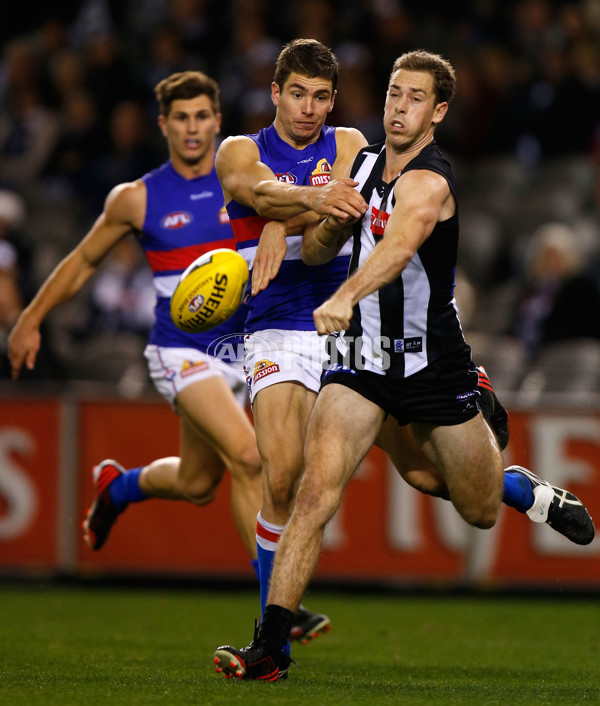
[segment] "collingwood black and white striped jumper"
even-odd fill
[[[465,343],[454,298],[454,287],[458,242],[458,215],[456,211],[451,218],[438,223],[398,278],[362,299],[355,307],[350,329],[337,339],[337,348],[352,368],[366,370],[395,378],[408,377],[425,368],[441,356],[465,347]],[[354,227],[354,241],[349,274],[361,266],[383,236],[387,220],[395,203],[393,192],[395,182],[410,170],[429,170],[440,174],[446,179],[456,201],[451,166],[434,141],[408,163],[396,179],[387,185],[382,179],[385,162],[385,143],[364,148],[356,158],[351,175],[359,184],[358,188],[369,205],[366,215]]]

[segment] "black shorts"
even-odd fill
[[[426,368],[406,378],[393,379],[388,376],[337,365],[323,372],[321,386],[336,383],[352,389],[394,417],[400,425],[418,422],[444,426],[460,424],[476,416],[480,409],[479,405],[478,374],[470,355],[470,349],[466,347],[437,359]]]

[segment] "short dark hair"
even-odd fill
[[[424,71],[428,72],[432,75],[434,82],[434,89],[437,102],[445,102],[449,103],[453,100],[456,84],[456,77],[454,69],[450,63],[440,55],[431,53],[423,50],[415,50],[402,55],[395,61],[392,69],[391,76],[398,70],[403,69],[410,71]]]
[[[274,80],[281,89],[292,72],[310,78],[323,78],[331,81],[333,91],[337,85],[339,68],[337,59],[333,51],[317,40],[300,38],[292,40],[286,44],[279,55],[276,63]]]
[[[172,74],[158,83],[155,87],[154,91],[159,104],[160,114],[164,117],[168,117],[172,102],[176,100],[189,100],[205,94],[210,100],[215,114],[220,113],[220,106],[219,87],[215,80],[200,71],[185,71]]]

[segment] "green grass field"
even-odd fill
[[[571,598],[493,598],[340,594],[312,591],[305,603],[330,615],[334,627],[329,634],[292,651],[298,666],[290,670],[289,680],[271,684],[226,680],[214,673],[213,648],[226,642],[242,647],[251,640],[257,597],[253,591],[224,592],[183,589],[152,590],[28,585],[24,587],[0,587],[0,703],[7,706],[124,704],[271,705],[348,705],[419,704],[435,705],[600,704],[600,601]]]

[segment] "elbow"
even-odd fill
[[[260,216],[268,218],[275,218],[272,204],[270,202],[267,189],[268,181],[262,181],[252,186],[251,191],[252,201],[251,205]]]
[[[317,259],[315,253],[308,247],[303,242],[301,249],[301,257],[304,264],[309,265],[315,265],[320,264]]]

